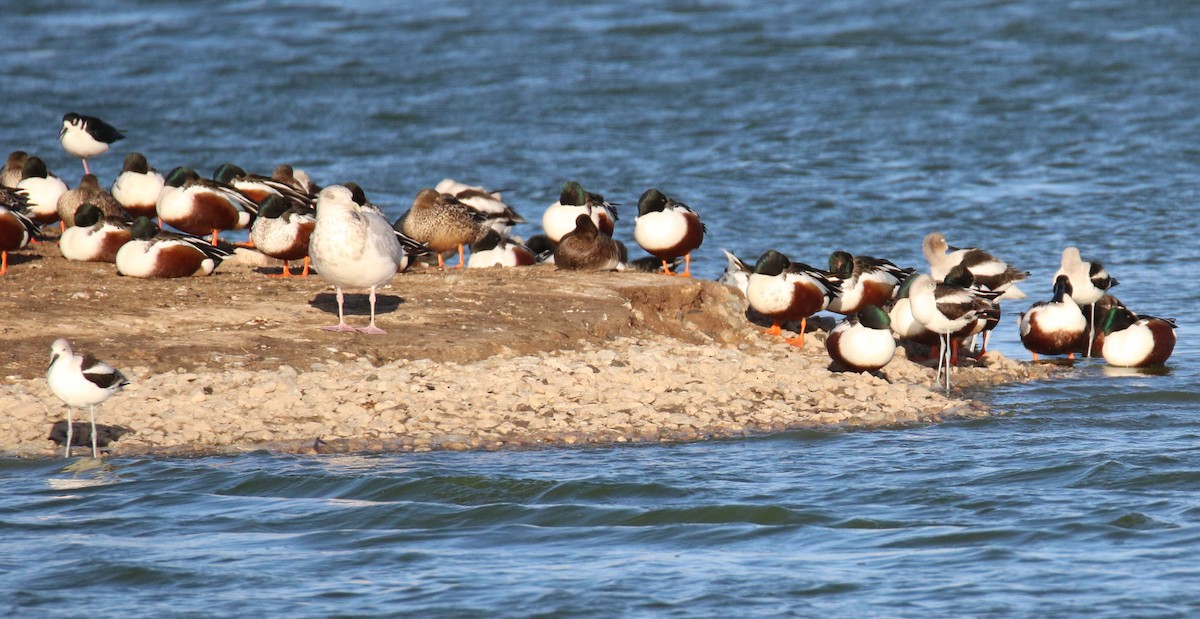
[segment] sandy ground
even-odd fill
[[[57,453],[48,429],[66,410],[44,385],[50,344],[58,336],[122,370],[136,383],[98,408],[99,421],[133,430],[111,446],[113,453],[211,453],[263,448],[291,451],[518,447],[541,444],[689,440],[822,425],[889,425],[984,413],[980,404],[945,397],[930,388],[933,371],[899,357],[877,376],[831,372],[819,330],[803,350],[782,344],[746,320],[741,294],[714,282],[636,273],[567,273],[548,267],[440,271],[423,267],[398,275],[379,294],[378,325],[389,332],[381,337],[320,331],[337,320],[334,289],[318,277],[283,279],[267,277],[278,268],[253,265],[254,257],[222,264],[212,277],[146,281],[118,276],[113,265],[66,262],[50,242],[10,256],[10,273],[0,279],[0,343],[0,454],[43,457]],[[987,368],[960,369],[955,378],[963,386],[1043,377],[1053,370],[989,356]],[[366,294],[350,293],[346,305],[350,324],[365,325],[368,311]]]

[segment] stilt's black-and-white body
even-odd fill
[[[112,126],[98,118],[78,114],[74,112],[69,112],[63,116],[59,139],[64,150],[71,155],[81,158],[86,174],[91,174],[86,159],[102,154],[108,150],[111,144],[125,137],[122,133]]]

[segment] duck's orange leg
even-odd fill
[[[664,259],[661,260],[663,272],[664,275],[674,275],[669,268],[668,261]]]
[[[304,260],[303,269],[300,277],[308,277],[309,273],[310,263],[310,256],[305,256]]]
[[[7,272],[7,251],[0,251],[0,276],[4,276]]]
[[[683,272],[677,275],[684,277],[691,278],[690,267],[690,252],[684,256],[685,264],[685,268]]]
[[[279,274],[268,274],[269,277],[288,278],[293,277],[289,269],[289,261],[285,260],[283,266],[283,271]]]
[[[801,327],[798,335],[784,340],[786,342],[794,346],[800,347],[804,346],[806,326],[807,318],[803,318],[801,322]]]
[[[458,263],[454,268],[461,269],[465,269],[465,253],[464,246],[460,244],[458,247],[458,255],[459,259]]]
[[[763,332],[767,335],[776,336],[782,335],[782,330],[778,321],[773,321],[773,326]]]

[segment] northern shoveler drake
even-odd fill
[[[994,299],[1002,293],[994,291],[986,292],[981,290],[946,284],[937,284],[930,275],[919,274],[914,277],[909,291],[910,309],[914,318],[929,330],[940,335],[942,339],[941,354],[939,354],[938,372],[935,381],[939,379],[943,368],[946,372],[945,381],[946,390],[950,389],[950,367],[952,359],[952,346],[957,347],[957,342],[952,336],[971,325],[980,317],[995,313]]]
[[[313,183],[306,172],[299,170],[288,164],[278,164],[272,172],[271,179],[294,189],[302,194],[310,196],[314,201],[316,194],[320,191],[320,187]]]
[[[212,235],[212,245],[217,245],[220,231],[247,229],[257,214],[258,204],[231,186],[202,178],[192,169],[179,166],[169,173],[157,204],[157,212],[163,222],[186,233],[196,235]]]
[[[548,207],[542,217],[542,226],[547,236],[557,244],[562,237],[576,228],[575,221],[578,214],[587,214],[600,232],[611,237],[615,227],[615,222],[618,218],[616,204],[607,202],[602,195],[584,191],[583,187],[576,181],[570,181],[564,184],[558,201]]]
[[[70,457],[72,425],[71,416],[72,409],[87,406],[90,412],[91,422],[92,454],[94,458],[99,457],[94,408],[122,390],[129,382],[123,374],[111,366],[87,354],[76,354],[67,339],[59,338],[51,344],[51,360],[46,376],[50,391],[67,405],[66,427],[67,431],[65,457]]]
[[[563,236],[554,251],[553,255],[554,263],[559,270],[604,271],[618,269],[622,262],[622,252],[617,242],[599,230],[589,215],[580,213],[576,218],[575,228]]]
[[[24,198],[17,190],[4,189],[4,205],[0,205],[0,276],[7,274],[8,258],[8,252],[23,249],[34,239],[43,239],[39,224],[25,213],[19,202]]]
[[[69,190],[67,184],[59,178],[49,172],[43,160],[35,156],[29,156],[22,168],[22,179],[17,183],[17,188],[25,192],[28,199],[29,210],[28,215],[40,224],[45,225],[58,222],[59,218],[57,207],[58,199]]]
[[[118,217],[105,216],[101,210],[88,202],[78,208],[73,217],[75,225],[65,230],[59,240],[60,250],[64,258],[71,261],[115,263],[117,253],[122,246],[132,240],[131,222]]]
[[[63,116],[59,139],[64,150],[70,155],[81,158],[86,174],[91,174],[87,164],[87,159],[102,154],[108,150],[111,144],[125,137],[122,133],[112,126],[98,118],[78,114],[74,112],[69,112]]]
[[[707,229],[696,213],[685,204],[668,197],[656,188],[650,188],[643,193],[639,200],[638,215],[635,220],[634,238],[639,245],[649,253],[662,261],[662,273],[673,275],[667,262],[683,256],[685,268],[681,276],[690,277],[690,256],[702,243]]]
[[[138,217],[131,226],[131,239],[116,252],[115,261],[118,273],[126,276],[142,278],[175,278],[211,274],[221,261],[231,255],[229,251],[210,244],[207,240],[200,237],[163,231],[148,217]]]
[[[91,204],[99,208],[105,215],[130,221],[134,218],[113,196],[101,187],[96,176],[91,174],[84,174],[76,188],[67,191],[60,196],[57,203],[58,215],[63,230],[74,225],[74,216],[76,211],[85,204]]]
[[[5,165],[0,171],[0,186],[15,188],[22,178],[22,170],[25,163],[28,158],[28,152],[21,150],[17,150],[11,152],[6,159]]]
[[[1018,322],[1021,342],[1032,354],[1034,362],[1038,360],[1038,355],[1057,355],[1066,354],[1073,360],[1075,352],[1086,350],[1088,335],[1088,321],[1072,294],[1072,286],[1067,275],[1061,274],[1056,278],[1053,288],[1053,298],[1049,301],[1041,301],[1034,304],[1025,312],[1021,314]]]
[[[910,268],[904,269],[885,259],[874,258],[869,256],[855,256],[843,251],[835,251],[829,257],[829,272],[842,280],[841,291],[829,304],[828,311],[848,315],[853,314],[866,305],[885,306],[892,298],[902,282],[916,270]]]
[[[213,180],[220,184],[230,186],[237,190],[260,206],[269,196],[276,195],[296,204],[307,205],[311,204],[313,197],[307,191],[303,191],[285,181],[278,181],[271,177],[247,173],[243,168],[231,163],[224,163],[213,172]]]
[[[452,195],[465,205],[486,216],[485,225],[497,231],[502,238],[508,238],[515,224],[526,223],[525,219],[521,216],[510,206],[504,202],[500,191],[492,191],[479,186],[470,186],[446,177],[434,187],[440,193]]]
[[[1177,326],[1174,320],[1136,314],[1118,302],[1116,306],[1108,309],[1101,322],[1095,346],[1108,364],[1119,367],[1151,367],[1165,364],[1173,352],[1176,341],[1175,330]]]
[[[116,178],[111,189],[111,195],[133,216],[157,217],[157,199],[166,183],[161,173],[150,166],[145,156],[139,152],[131,152],[124,159],[122,171]]]
[[[533,265],[537,262],[536,257],[532,251],[525,245],[508,238],[504,238],[494,229],[490,229],[483,238],[471,245],[471,255],[467,264],[467,268],[484,268],[496,266],[508,267]]]
[[[876,305],[869,304],[864,306],[855,314],[848,316],[836,325],[827,338],[825,344],[830,357],[843,368],[857,372],[874,372],[888,364],[894,356],[896,344],[890,325],[889,314]]]
[[[719,283],[735,288],[742,292],[743,296],[746,296],[750,276],[754,271],[753,267],[749,265],[728,250],[721,249],[727,259],[727,264],[725,269],[722,274],[718,279]]]
[[[272,277],[292,277],[288,262],[302,259],[304,263],[300,277],[307,277],[309,272],[309,245],[311,236],[316,224],[315,212],[306,205],[291,203],[281,195],[271,193],[260,206],[259,215],[252,225],[250,237],[256,249],[266,255],[284,262],[282,273]]]
[[[1079,306],[1089,306],[1089,334],[1085,355],[1092,357],[1092,344],[1095,338],[1096,304],[1109,290],[1117,285],[1118,281],[1110,275],[1099,261],[1083,261],[1077,247],[1068,247],[1063,250],[1060,269],[1055,273],[1055,280],[1064,275],[1068,278],[1072,292],[1071,296]]]
[[[923,252],[931,267],[931,275],[935,282],[942,282],[951,268],[960,263],[974,276],[975,283],[988,289],[1002,293],[1000,299],[1018,300],[1026,298],[1026,294],[1017,287],[1016,283],[1029,277],[1030,273],[1026,271],[1020,271],[986,251],[976,248],[951,248],[941,233],[933,232],[927,235],[923,242]]]
[[[437,254],[439,268],[446,268],[442,252],[457,250],[459,258],[456,268],[464,268],[466,263],[464,247],[482,238],[490,228],[485,224],[486,216],[467,206],[451,195],[426,188],[417,194],[410,209],[397,223],[399,231],[424,244]]]
[[[825,309],[830,301],[840,290],[840,280],[826,272],[802,263],[793,263],[783,254],[775,250],[768,250],[759,258],[749,279],[747,297],[750,308],[773,321],[772,327],[766,332],[770,335],[781,335],[781,323],[798,320],[802,322],[797,336],[784,340],[790,344],[803,347],[807,320],[809,316]]]
[[[337,293],[339,324],[321,329],[340,332],[384,333],[375,323],[376,289],[390,281],[397,272],[407,265],[408,257],[405,244],[385,218],[375,209],[364,206],[355,201],[353,192],[345,186],[333,185],[324,188],[318,195],[316,207],[316,226],[310,239],[309,251],[311,259],[320,276],[335,286]],[[371,321],[367,327],[357,329],[348,325],[344,317],[344,288],[370,288]],[[419,246],[409,238],[409,243]]]

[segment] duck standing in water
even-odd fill
[[[1069,359],[1073,359],[1075,352],[1088,348],[1088,322],[1072,295],[1072,285],[1066,275],[1059,275],[1055,280],[1052,300],[1036,302],[1019,317],[1019,329],[1021,342],[1032,354],[1034,362],[1038,360],[1038,355],[1056,355],[1067,354]]]
[[[1119,303],[1114,307],[1109,308],[1101,323],[1096,345],[1106,362],[1116,367],[1149,367],[1163,365],[1172,354],[1176,341],[1175,330],[1177,326],[1174,320],[1136,314]]]

